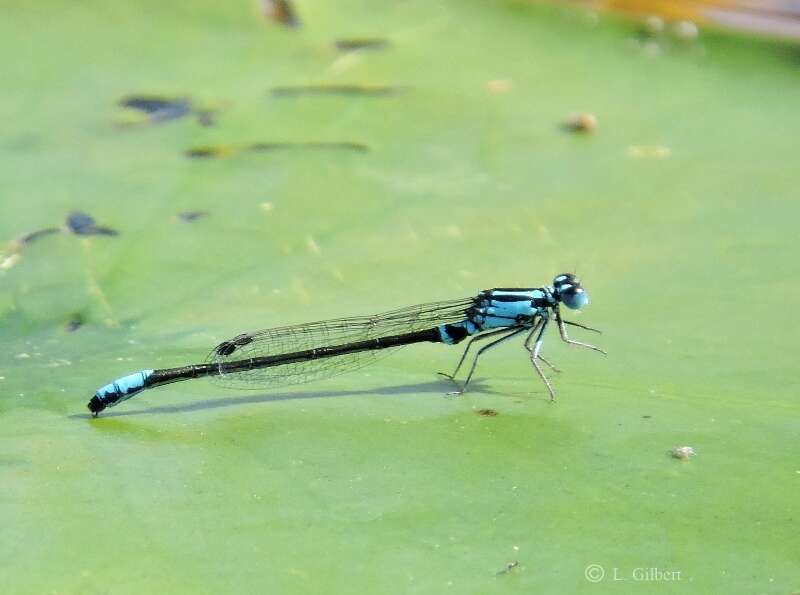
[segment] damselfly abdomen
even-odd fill
[[[524,345],[533,366],[554,400],[553,388],[539,365],[540,361],[555,369],[541,354],[544,332],[552,319],[556,322],[561,337],[565,342],[604,353],[600,348],[568,338],[565,324],[595,331],[595,329],[561,319],[560,303],[571,309],[579,309],[588,303],[588,296],[575,275],[563,274],[555,278],[552,285],[538,288],[499,288],[482,291],[475,297],[413,306],[374,316],[347,318],[276,328],[241,334],[215,346],[205,363],[160,370],[144,370],[122,377],[98,390],[87,405],[94,415],[127,399],[145,389],[199,377],[212,377],[226,385],[243,388],[268,388],[309,382],[351,371],[367,365],[388,352],[412,343],[431,342],[452,345],[471,337],[453,373],[444,375],[454,380],[474,342],[490,338],[494,339],[476,352],[466,378],[456,394],[464,392],[473,376],[479,357],[488,350],[513,337],[526,334]]]

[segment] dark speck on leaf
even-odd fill
[[[87,214],[79,211],[74,211],[68,215],[66,224],[69,230],[75,233],[81,233],[88,229],[95,227],[95,223],[93,218]]]
[[[187,211],[179,213],[177,216],[180,221],[188,223],[192,223],[198,219],[208,216],[209,213],[206,211]]]
[[[192,159],[209,159],[213,157],[224,157],[232,153],[236,152],[236,149],[232,147],[227,147],[221,146],[219,147],[195,147],[186,151],[186,156]]]
[[[398,87],[381,85],[337,84],[313,84],[311,85],[301,85],[281,86],[272,88],[271,92],[274,97],[292,97],[306,95],[333,95],[356,96],[387,96],[399,93]]]
[[[349,142],[302,142],[298,143],[255,143],[246,148],[252,151],[269,151],[287,149],[336,149],[358,151],[368,151],[369,147],[361,143]]]
[[[118,104],[122,107],[138,110],[148,115],[151,121],[157,122],[175,119],[182,117],[190,113],[191,109],[191,102],[185,98],[177,98],[173,99],[159,96],[139,95],[131,95],[122,98]]]
[[[208,158],[217,157],[221,156],[223,152],[221,148],[215,147],[196,147],[186,151],[186,156],[190,158],[196,158],[201,159]]]
[[[73,332],[79,329],[84,323],[84,318],[82,314],[76,312],[66,323],[64,327],[66,332]]]
[[[519,566],[519,561],[515,560],[507,562],[504,568],[500,571],[496,573],[497,577],[508,573]]]
[[[133,95],[124,97],[119,102],[120,106],[145,112],[150,114],[169,108],[172,104],[171,100],[162,97]]]
[[[493,417],[498,415],[498,411],[491,409],[482,409],[475,412],[479,415],[485,417]]]
[[[342,51],[373,50],[381,50],[386,48],[389,44],[388,40],[376,38],[367,38],[355,39],[340,39],[334,41],[334,46],[337,50]]]
[[[68,216],[66,222],[66,229],[77,235],[99,235],[114,236],[118,235],[118,231],[111,228],[105,227],[97,226],[93,218],[88,214],[78,211],[73,211]]]
[[[368,146],[361,143],[349,142],[268,142],[266,143],[255,143],[239,146],[209,146],[195,147],[186,151],[186,156],[195,159],[218,158],[226,157],[243,151],[266,152],[303,149],[308,150],[344,150],[358,152],[365,152],[369,150]]]
[[[197,121],[201,126],[208,127],[214,126],[216,123],[215,117],[217,113],[213,110],[200,110],[195,113]]]

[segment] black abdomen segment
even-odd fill
[[[145,383],[146,389],[178,381],[208,376],[221,375],[294,363],[338,356],[358,352],[395,347],[422,342],[442,342],[438,327],[399,335],[376,338],[342,345],[321,347],[302,351],[217,363],[190,365],[177,368],[155,370],[147,379]]]

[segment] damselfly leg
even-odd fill
[[[490,337],[509,333],[510,332],[508,328],[503,328],[498,330],[477,335],[471,338],[466,347],[455,369],[452,374],[447,374],[443,372],[438,372],[438,374],[451,380],[454,380],[464,361],[473,343]]]
[[[526,338],[524,344],[525,349],[530,353],[532,352],[532,348],[530,344],[533,338],[536,333],[541,322],[541,318],[537,318],[535,323],[530,332]],[[538,359],[543,362],[555,372],[559,373],[562,371],[539,354]]]
[[[584,347],[598,352],[607,355],[605,351],[597,347],[587,343],[571,340],[567,334],[565,322],[561,317],[559,308],[557,307],[554,309],[558,326],[561,339],[568,344]],[[596,332],[601,332],[594,329],[588,327],[584,327],[576,323],[569,323],[575,326],[581,326],[581,328],[585,328]]]
[[[527,351],[531,352],[532,349],[530,345],[534,335],[536,334],[543,320],[539,317],[536,317],[533,325],[530,330],[530,332],[526,338],[523,345]]]
[[[513,327],[514,330],[478,350],[474,358],[468,374],[460,390],[447,393],[453,395],[459,395],[464,393],[476,368],[478,360],[483,353],[492,348],[523,332],[527,331],[528,327]]]
[[[540,352],[542,344],[543,336],[549,322],[549,318],[544,318],[537,332],[535,327],[526,341],[526,344],[529,344],[530,339],[533,335],[536,331],[536,339],[533,349],[530,352],[530,359],[534,368],[546,386],[550,394],[550,400],[555,401],[555,394],[549,381],[541,369],[537,360],[541,359]]]
[[[602,334],[601,330],[571,321],[564,320],[562,319],[563,324],[580,328],[600,334]]]
[[[561,372],[562,371],[542,356],[540,355],[536,357],[538,360],[543,362],[544,363],[553,371],[557,373]]]

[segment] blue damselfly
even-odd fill
[[[106,408],[117,404],[148,388],[200,377],[213,377],[226,386],[244,388],[265,388],[310,382],[360,368],[393,350],[412,343],[431,342],[452,345],[471,337],[453,373],[444,375],[454,381],[473,343],[488,338],[495,339],[477,351],[462,386],[451,394],[463,393],[472,378],[479,358],[486,351],[516,336],[527,333],[524,343],[532,365],[554,399],[553,388],[539,365],[540,361],[556,370],[541,354],[543,336],[551,320],[555,320],[561,337],[565,342],[605,353],[597,347],[569,339],[566,324],[597,332],[592,328],[562,319],[559,307],[561,303],[571,309],[579,309],[588,303],[588,296],[575,275],[563,274],[555,277],[552,285],[538,288],[497,288],[483,291],[474,297],[413,306],[374,316],[347,318],[276,328],[241,334],[216,346],[204,363],[168,369],[144,370],[120,378],[96,391],[88,404],[90,411],[96,415]]]

